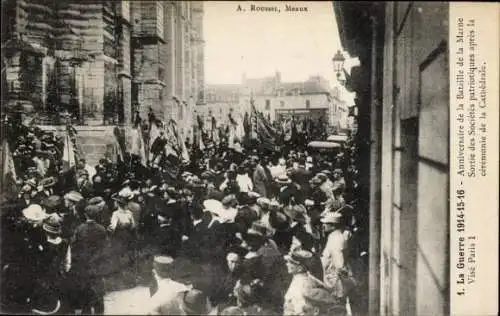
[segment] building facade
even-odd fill
[[[174,118],[183,122],[188,116],[182,114],[192,112],[197,102],[203,102],[204,73],[203,30],[203,2],[145,1],[62,1],[20,0],[7,0],[2,3],[2,79],[7,91],[2,93],[2,111],[21,111],[27,119],[36,118],[35,122],[57,131],[62,122],[58,113],[67,112],[71,114],[81,139],[83,151],[89,153],[91,160],[105,152],[107,144],[112,143],[114,126],[130,126],[137,110],[145,120],[150,107],[159,119]]]
[[[359,211],[368,213],[369,257],[368,277],[365,290],[369,293],[366,307],[360,314],[381,315],[449,315],[449,243],[448,232],[450,228],[448,195],[449,181],[449,126],[448,3],[404,2],[351,3],[333,2],[343,47],[350,55],[359,57],[361,66],[353,68],[345,86],[356,93],[358,130],[357,137],[360,150],[370,155],[359,161],[359,173],[368,175],[360,184],[361,190]]]
[[[206,105],[197,107],[198,113],[207,120],[213,115],[219,122],[219,118],[226,118],[231,110],[235,116],[243,117],[245,112],[250,112],[252,100],[256,109],[272,120],[281,120],[294,116],[298,118],[305,117],[322,118],[334,130],[348,129],[348,109],[346,103],[342,98],[339,87],[330,90],[328,81],[320,76],[313,76],[302,82],[283,82],[279,71],[272,76],[261,78],[248,78],[243,74],[241,84],[227,85],[207,85],[206,94]]]

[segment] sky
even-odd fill
[[[247,78],[257,78],[274,75],[275,71],[281,71],[282,81],[302,81],[313,75],[322,75],[333,84],[335,79],[333,69],[332,58],[341,47],[332,2],[328,1],[316,2],[311,1],[303,2],[250,2],[236,1],[222,2],[204,2],[205,73],[205,80],[207,84],[236,84],[241,83],[242,74],[246,73]],[[251,4],[258,6],[276,6],[280,8],[280,12],[251,12]],[[307,12],[285,12],[285,3],[297,7],[307,7]],[[239,4],[245,11],[238,11]]]

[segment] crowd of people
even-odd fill
[[[104,294],[119,287],[133,287],[142,282],[150,286],[151,300],[144,307],[144,314],[292,315],[340,315],[355,314],[360,295],[357,290],[362,278],[357,272],[362,260],[363,245],[358,240],[363,214],[354,204],[355,189],[342,155],[314,155],[305,149],[289,147],[285,150],[272,152],[251,148],[210,147],[189,164],[182,164],[173,172],[157,165],[145,166],[138,157],[130,155],[118,163],[103,158],[93,167],[82,158],[70,169],[63,172],[57,162],[59,145],[37,144],[40,135],[30,132],[30,141],[22,165],[18,196],[3,203],[2,210],[2,310],[11,312],[54,313],[104,313]],[[177,280],[184,285],[173,291],[170,280]],[[41,155],[42,150],[53,154]]]

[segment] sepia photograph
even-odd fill
[[[408,315],[496,315],[498,307],[498,94],[499,4],[454,5],[447,2],[327,1],[208,1],[1,0],[1,50],[0,313],[40,315]]]

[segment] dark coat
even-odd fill
[[[106,252],[107,240],[107,233],[105,228],[101,225],[93,221],[88,221],[78,226],[71,241],[71,251],[72,259],[71,268],[72,274],[80,280],[98,278],[103,276],[106,272],[104,268],[107,262]]]
[[[304,193],[303,192],[299,187],[299,186],[293,183],[289,185],[280,190],[279,195],[279,199],[281,203],[285,205],[289,205],[292,198],[292,196],[295,201],[295,204],[303,204],[305,199]]]

